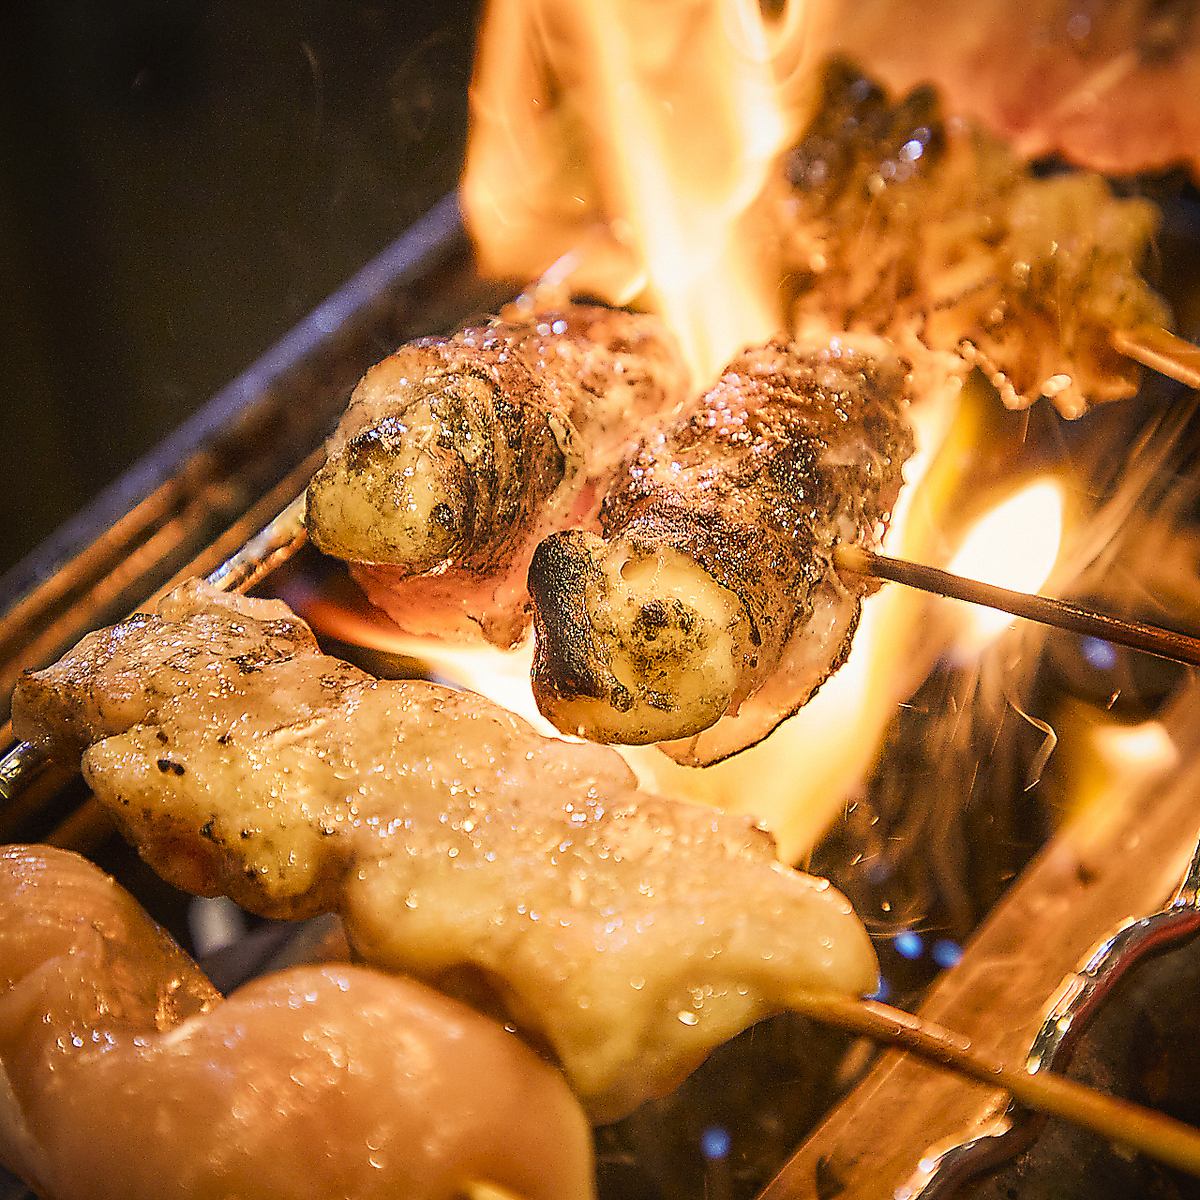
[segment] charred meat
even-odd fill
[[[124,711],[125,731],[110,728],[83,756],[84,776],[147,861],[167,879],[192,892],[229,895],[252,911],[279,918],[337,910],[356,953],[372,965],[408,973],[502,1013],[555,1053],[586,1108],[597,1118],[614,1117],[675,1086],[716,1045],[806,990],[860,993],[874,987],[875,965],[868,938],[845,900],[824,883],[778,864],[771,839],[747,820],[641,793],[620,757],[604,747],[546,739],[519,719],[477,696],[423,683],[378,681],[304,646],[247,672],[208,670],[205,680],[174,681],[175,699]],[[21,733],[62,745],[45,729],[61,720],[62,704],[50,700],[60,684],[77,689],[90,661],[106,661],[92,686],[96,693],[113,677],[116,658],[144,661],[145,623],[91,635],[61,663],[24,681],[16,719]],[[178,638],[191,643],[231,601],[195,584],[170,601]],[[277,611],[256,601],[237,601],[246,632],[264,636]],[[219,634],[209,661],[225,661]]]
[[[1167,309],[1140,275],[1159,217],[1146,199],[1118,199],[1102,179],[1084,172],[1038,179],[1002,142],[961,122],[947,122],[933,89],[919,89],[893,104],[875,84],[836,63],[825,74],[823,101],[808,131],[784,162],[787,181],[783,196],[784,257],[790,269],[791,325],[799,331],[830,328],[871,331],[887,337],[920,368],[929,356],[983,368],[1009,407],[1025,407],[1044,394],[1068,417],[1079,416],[1089,404],[1128,397],[1137,390],[1141,369],[1112,346],[1113,332],[1168,323]]]
[[[913,443],[905,415],[906,369],[879,339],[846,337],[810,344],[778,342],[747,352],[729,365],[720,381],[674,423],[646,438],[606,496],[601,515],[602,537],[578,530],[553,535],[539,546],[530,571],[537,639],[533,686],[540,708],[560,729],[600,741],[628,744],[661,743],[669,755],[691,765],[707,765],[755,744],[807,701],[845,658],[857,623],[865,585],[839,577],[831,555],[837,542],[875,543],[886,526]]]
[[[673,341],[655,317],[577,305],[523,317],[518,310],[489,325],[411,343],[371,369],[357,387],[307,494],[307,528],[319,549],[355,564],[354,573],[374,601],[408,632],[515,644],[530,625],[525,576],[535,546],[549,531],[595,520],[599,483],[622,457],[641,425],[682,401],[688,376]]]
[[[898,93],[921,84],[933,84],[944,94],[950,114],[975,118],[1028,159],[1057,154],[1083,167],[1113,175],[1158,171],[1181,164],[1200,174],[1200,111],[1193,100],[1200,88],[1200,14],[1194,0],[1043,0],[1016,8],[1004,0],[979,0],[969,5],[947,0],[831,0],[814,9],[806,33],[810,45],[844,54]]]

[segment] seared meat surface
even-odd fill
[[[1027,158],[1059,154],[1078,165],[1107,174],[1153,172],[1182,163],[1200,175],[1200,110],[1194,101],[1200,86],[1200,17],[1195,0],[1046,0],[1014,6],[1007,0],[898,0],[828,0],[811,8],[805,48],[847,55],[897,92],[922,84],[935,84],[945,96],[949,113],[976,119]]]
[[[339,911],[354,949],[367,963],[409,973],[502,1011],[556,1053],[578,1095],[595,1118],[613,1117],[672,1087],[716,1045],[805,990],[861,993],[874,987],[875,964],[867,936],[844,899],[824,883],[778,864],[770,838],[747,820],[641,793],[623,760],[606,748],[547,739],[490,701],[426,683],[376,681],[310,649],[289,659],[183,689],[92,746],[82,759],[85,777],[148,862],[173,883],[203,895],[222,892],[267,917],[298,917],[324,910]],[[92,652],[86,640],[79,653],[22,683],[21,735],[46,738],[62,707],[47,701],[61,679],[76,685]],[[172,601],[180,638],[193,638],[230,600],[197,584]],[[142,627],[107,638],[137,656]]]
[[[574,530],[549,537],[538,549],[530,571],[537,639],[533,687],[541,710],[562,730],[600,741],[639,744],[658,742],[677,760],[694,765],[709,764],[756,743],[805,702],[844,660],[858,619],[864,582],[842,579],[833,568],[832,549],[839,540],[868,545],[879,539],[898,493],[912,440],[905,416],[905,368],[879,339],[846,337],[810,344],[779,342],[745,352],[677,422],[647,436],[604,498],[601,536]]]
[[[370,370],[358,386],[328,448],[328,460],[311,481],[307,497],[307,526],[319,549],[357,565],[353,573],[377,605],[410,633],[486,640],[508,647],[524,636],[530,620],[525,578],[533,548],[550,531],[592,521],[599,502],[598,482],[609,473],[646,421],[676,406],[684,396],[688,375],[673,341],[655,317],[574,304],[563,309],[525,315],[515,309],[490,325],[408,344]]]
[[[458,1200],[468,1183],[488,1184],[529,1200],[584,1200],[593,1195],[588,1124],[560,1075],[501,1027],[422,985],[355,966],[299,967],[257,980],[223,1001],[198,969],[112,880],[78,856],[46,847],[11,846],[0,852],[0,1060],[5,1086],[0,1093],[0,1159],[50,1200],[154,1200],[167,1195],[199,1200],[324,1200],[341,1195],[363,1200]]]
[[[236,689],[238,680],[269,664],[319,653],[311,631],[284,603],[226,595],[220,604],[207,604],[206,597],[219,594],[199,582],[190,582],[163,598],[155,613],[140,612],[117,625],[87,635],[50,674],[26,674],[13,696],[13,722],[30,740],[61,761],[76,760],[91,743],[155,717],[160,707],[178,701],[186,705]],[[336,664],[339,672],[354,671],[345,664]]]
[[[812,125],[784,162],[787,183],[782,198],[785,260],[790,270],[791,326],[797,330],[861,329],[887,336],[918,365],[931,351],[952,369],[980,365],[1010,407],[1025,407],[1044,394],[1068,417],[1079,416],[1089,404],[1128,397],[1139,387],[1140,367],[1112,347],[1113,332],[1168,323],[1169,313],[1140,274],[1159,218],[1155,206],[1145,199],[1118,199],[1099,176],[1081,173],[1038,178],[998,140],[962,122],[947,122],[933,89],[919,89],[893,104],[874,83],[836,63],[825,71],[823,99]]]

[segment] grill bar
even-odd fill
[[[307,540],[304,522],[304,497],[302,492],[256,534],[244,542],[232,555],[206,576],[207,582],[223,591],[247,592],[300,548]],[[40,749],[26,742],[20,742],[0,760],[0,799],[7,801],[16,797],[48,764]],[[236,524],[227,534],[227,538],[236,537],[238,528]],[[190,567],[183,570],[184,577],[190,573]]]
[[[344,405],[347,393],[366,368],[404,339],[455,324],[468,304],[487,305],[495,295],[473,276],[455,194],[448,196],[290,332],[251,367],[0,580],[0,719],[6,718],[9,697],[21,670],[50,663],[86,632],[121,618],[213,545],[320,446]]]

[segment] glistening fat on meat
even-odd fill
[[[845,900],[826,883],[780,865],[770,838],[748,820],[642,793],[620,756],[603,747],[543,738],[518,718],[477,696],[424,683],[380,681],[325,656],[297,634],[291,658],[265,653],[282,620],[279,603],[230,599],[194,583],[169,597],[162,616],[91,634],[59,664],[22,681],[14,714],[22,736],[64,746],[54,729],[72,703],[84,705],[95,741],[82,759],[86,780],[148,862],[169,881],[200,894],[226,893],[251,910],[275,918],[338,911],[356,953],[373,965],[416,975],[502,1012],[555,1054],[591,1117],[610,1119],[673,1087],[717,1045],[802,992],[861,994],[876,986],[875,959],[866,933]],[[109,703],[109,681],[126,682],[147,663],[143,711]],[[164,640],[186,653],[166,660],[143,643]],[[264,653],[248,652],[245,640],[263,642]]]
[[[966,122],[946,120],[938,94],[923,87],[893,102],[870,80],[836,62],[825,71],[823,99],[809,128],[783,162],[778,221],[787,276],[789,323],[794,331],[865,330],[886,336],[915,366],[918,396],[935,384],[931,372],[965,373],[974,364],[983,369],[1009,407],[1026,407],[1044,394],[1068,417],[1079,417],[1089,405],[1134,395],[1141,369],[1114,347],[1114,334],[1168,323],[1168,309],[1140,274],[1158,224],[1158,209],[1146,199],[1118,197],[1101,177],[1083,172],[1039,177],[1003,143]]]
[[[537,641],[533,681],[539,707],[560,729],[598,741],[637,744],[657,742],[678,761],[703,766],[757,743],[806,702],[847,656],[867,583],[840,578],[831,559],[836,543],[874,544],[886,527],[913,443],[906,419],[906,367],[878,337],[847,335],[815,343],[778,342],[748,351],[729,365],[719,382],[671,423],[647,436],[608,490],[601,511],[602,536],[575,530],[548,537],[534,556],[530,574]]]
[[[1077,0],[1044,0],[1015,8],[1005,0],[977,0],[969,5],[952,0],[825,0],[807,7],[794,50],[810,54],[842,53],[899,93],[921,83],[937,85],[952,116],[969,116],[1011,143],[1027,159],[1057,154],[1083,167],[1113,175],[1153,172],[1181,164],[1200,173],[1200,110],[1193,100],[1200,89],[1200,25],[1191,1],[1111,0],[1101,5]]]
[[[370,370],[357,387],[328,447],[328,458],[307,489],[307,526],[318,548],[347,561],[372,600],[409,633],[512,645],[525,635],[530,619],[525,577],[534,548],[548,532],[594,521],[602,484],[646,422],[676,407],[684,397],[688,374],[672,338],[656,317],[578,304],[525,315],[514,306],[493,324],[410,343]]]
[[[324,1200],[338,1195],[370,1200],[459,1200],[469,1185],[487,1185],[524,1200],[590,1200],[593,1193],[588,1123],[559,1074],[498,1025],[420,984],[345,964],[295,968],[254,981],[224,1001],[198,969],[115,882],[74,854],[46,847],[9,846],[0,855],[0,1159],[49,1200],[153,1200],[169,1194],[195,1200]]]

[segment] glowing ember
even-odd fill
[[[1062,761],[1057,765],[1059,801],[1063,822],[1075,831],[1075,840],[1085,854],[1092,844],[1104,845],[1114,821],[1120,822],[1130,794],[1165,779],[1179,766],[1183,752],[1164,721],[1153,719],[1126,725],[1102,708],[1074,699],[1066,701],[1053,717],[1061,736]]]
[[[950,565],[949,570],[972,579],[1018,591],[1038,592],[1052,572],[1059,552],[1063,525],[1063,493],[1056,481],[1043,478],[1028,485],[988,512],[971,530]],[[1015,619],[1005,613],[976,606],[962,606],[963,629],[957,649],[963,656],[977,654]]]
[[[1167,771],[1179,762],[1180,754],[1176,743],[1161,722],[1151,720],[1132,726],[1113,725],[1095,730],[1094,747],[1100,759],[1113,769],[1120,767],[1132,768],[1150,773]]]

